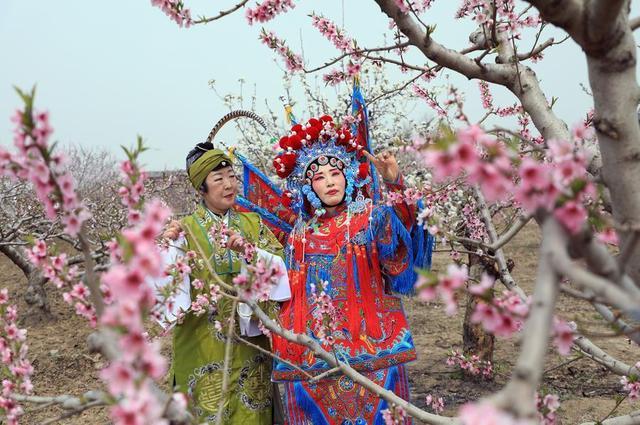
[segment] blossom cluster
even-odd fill
[[[97,321],[95,309],[89,298],[90,294],[90,290],[83,282],[79,281],[80,272],[78,267],[74,265],[69,265],[68,258],[64,252],[57,255],[50,255],[49,249],[43,240],[38,240],[26,253],[31,263],[42,270],[43,276],[60,289],[64,288],[63,298],[66,303],[74,307],[77,314],[87,319],[92,327],[96,327]],[[104,289],[108,296],[108,289],[104,288]]]
[[[567,322],[557,317],[554,317],[553,326],[553,342],[561,355],[566,356],[570,354],[574,341],[577,327],[575,322]]]
[[[251,300],[264,301],[268,301],[271,290],[281,276],[283,272],[276,264],[268,264],[262,259],[258,259],[254,265],[250,264],[247,265],[248,274],[240,274],[233,279],[233,283],[237,288],[242,298]]]
[[[402,13],[408,13],[409,11],[413,11],[416,13],[421,13],[425,11],[430,8],[432,4],[435,0],[419,0],[421,1],[413,0],[395,0],[396,4]]]
[[[463,0],[461,5],[455,15],[456,18],[471,17],[479,24],[493,26],[494,24],[502,29],[509,31],[512,36],[516,37],[520,36],[520,30],[527,27],[537,27],[542,21],[541,16],[524,13],[519,13],[516,9],[515,0]],[[494,22],[492,14],[487,12],[495,9],[496,22]]]
[[[425,399],[426,404],[432,409],[433,413],[437,414],[441,414],[444,410],[445,405],[444,401],[442,397],[437,397],[433,396],[430,394],[428,394]]]
[[[2,388],[0,396],[0,411],[7,420],[7,424],[12,425],[18,424],[19,417],[24,413],[22,407],[12,398],[12,394],[16,392],[30,394],[32,390],[31,376],[33,372],[33,368],[27,357],[28,349],[26,338],[27,330],[17,327],[17,307],[9,304],[8,288],[3,288],[0,292],[0,358],[2,365],[2,372],[0,376],[2,380]]]
[[[336,69],[324,74],[323,75],[323,80],[326,84],[330,86],[334,86],[344,81],[348,78],[348,74],[341,70]]]
[[[403,424],[408,420],[408,416],[405,410],[400,406],[392,404],[389,408],[381,411],[385,425],[399,425]]]
[[[501,337],[509,337],[521,330],[528,313],[529,307],[518,295],[510,291],[504,291],[502,296],[495,298],[491,303],[483,302],[479,302],[476,306],[471,319],[473,323],[480,323],[486,331]]]
[[[588,214],[584,203],[590,203],[595,197],[595,186],[586,177],[586,155],[566,141],[550,140],[548,144],[551,162],[543,162],[528,156],[521,159],[508,149],[506,145],[495,138],[488,135],[478,126],[471,126],[457,132],[453,141],[444,141],[434,149],[428,150],[424,157],[425,163],[433,169],[435,180],[441,181],[447,178],[456,178],[463,177],[469,185],[478,185],[489,202],[501,201],[509,198],[511,194],[525,212],[533,213],[540,208],[552,211],[558,220],[572,233],[576,232],[585,224]]]
[[[332,297],[328,294],[328,282],[324,281],[317,286],[313,284],[311,286],[311,304],[313,307],[312,312],[313,322],[312,327],[315,335],[319,338],[322,343],[332,347],[335,342],[333,334],[338,330],[338,324],[341,319],[339,309],[334,305]]]
[[[476,403],[466,403],[459,409],[458,418],[463,425],[490,424],[517,424],[518,422],[512,415],[499,409],[488,401],[483,401]]]
[[[438,276],[431,272],[422,271],[415,285],[417,289],[419,298],[423,301],[432,301],[439,295],[446,307],[446,314],[451,315],[456,314],[458,307],[458,301],[457,301],[459,290],[463,288],[468,278],[468,271],[465,265],[459,266],[456,264],[449,264],[447,267],[447,273],[443,275]]]
[[[502,117],[512,116],[518,114],[523,114],[524,111],[521,105],[515,104],[511,106],[505,107],[501,107],[495,108],[493,104],[493,97],[489,87],[489,83],[481,80],[478,83],[482,105],[483,108],[488,112],[495,113],[497,116]]]
[[[536,406],[538,421],[539,424],[544,425],[556,425],[557,414],[556,413],[560,405],[558,396],[554,394],[548,394],[542,397],[536,392]]]
[[[417,223],[427,230],[433,235],[439,237],[440,241],[443,245],[450,239],[456,236],[458,230],[462,225],[467,226],[466,218],[462,215],[462,211],[467,204],[475,202],[457,184],[448,184],[434,191],[432,191],[428,183],[423,191],[424,195],[424,203],[425,207],[418,212]],[[427,173],[426,178],[430,178],[432,173]]]
[[[332,21],[320,15],[314,13],[311,16],[313,26],[325,37],[334,44],[336,48],[344,52],[347,52],[351,50],[354,44],[353,40],[349,37]]]
[[[47,218],[53,220],[59,217],[67,233],[73,236],[77,235],[85,221],[90,217],[90,213],[80,201],[75,191],[75,185],[72,175],[66,166],[68,161],[67,157],[59,152],[54,152],[54,148],[49,145],[49,139],[53,131],[49,121],[49,113],[33,110],[33,93],[27,94],[19,92],[25,103],[25,109],[17,110],[11,119],[15,123],[14,134],[14,145],[17,149],[16,153],[11,153],[0,146],[0,175],[31,182],[39,200],[42,204]]]
[[[508,413],[499,409],[488,401],[483,401],[478,403],[468,403],[462,406],[459,411],[459,417],[463,425],[490,424],[518,424],[523,422],[518,420]],[[548,394],[543,397],[536,393],[535,398],[537,413],[538,423],[545,425],[555,425],[557,417],[556,413],[560,405],[558,396],[553,394]]]
[[[135,159],[138,154],[142,151],[142,140],[139,136],[137,148],[133,151],[125,150],[129,158],[121,163],[120,168],[122,175],[122,186],[119,188],[118,193],[122,203],[128,210],[128,221],[130,225],[134,225],[140,220],[141,214],[140,210],[144,204],[144,200],[143,196],[144,190],[144,185],[147,178],[147,173],[140,169]]]
[[[263,23],[271,20],[281,13],[285,13],[294,8],[295,4],[293,0],[264,0],[263,2],[258,4],[253,8],[247,8],[245,16],[249,24],[251,25],[255,22]]]
[[[477,240],[487,242],[488,240],[488,235],[486,227],[484,223],[479,216],[478,213],[477,207],[475,202],[470,202],[465,204],[462,210],[462,213],[466,220],[466,226],[467,232],[469,237]]]
[[[163,377],[167,367],[166,361],[160,353],[159,343],[148,341],[143,324],[144,319],[156,304],[156,297],[153,289],[146,282],[147,278],[156,279],[162,277],[164,273],[162,258],[155,240],[170,214],[169,209],[156,199],[145,204],[140,220],[134,225],[123,230],[120,240],[111,244],[112,256],[112,266],[102,276],[102,283],[108,288],[113,297],[113,302],[107,306],[100,320],[102,325],[109,327],[118,335],[118,345],[121,351],[120,357],[100,372],[101,378],[105,381],[109,391],[119,402],[111,410],[112,419],[117,424],[139,423],[144,424],[160,424],[167,423],[163,418],[165,407],[157,398],[152,390],[153,381]]]
[[[493,366],[491,362],[486,360],[482,360],[478,355],[474,354],[470,356],[467,356],[457,350],[453,350],[452,352],[446,360],[446,364],[449,366],[456,366],[474,376],[490,379],[493,374]]]
[[[385,192],[385,203],[390,206],[397,204],[416,205],[424,196],[422,192],[413,187],[409,187],[404,189],[403,191],[394,191],[390,190]]]
[[[417,84],[413,84],[412,88],[414,95],[425,100],[430,107],[437,113],[439,117],[446,117],[447,113],[446,109],[438,103],[437,99],[434,95],[424,88]]]
[[[190,10],[185,8],[182,0],[151,0],[151,5],[159,8],[172,20],[180,27],[184,27],[186,28],[190,27],[193,23]]]
[[[303,70],[303,60],[301,56],[295,53],[286,45],[285,41],[277,37],[274,33],[263,29],[259,37],[262,42],[281,56],[285,63],[288,70],[294,72]]]
[[[638,400],[640,397],[640,383],[637,376],[624,376],[620,378],[620,382],[623,386],[624,391],[628,392],[628,395],[631,400]]]

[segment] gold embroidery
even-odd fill
[[[246,382],[244,384],[244,391],[251,400],[256,404],[261,405],[271,398],[271,385],[269,377],[270,373],[268,369],[266,361],[256,364],[256,367],[250,368],[247,372]]]
[[[197,402],[201,407],[210,412],[217,412],[218,410],[220,401],[222,397],[222,370],[215,370],[217,371],[208,372],[199,379],[196,384],[196,394]]]

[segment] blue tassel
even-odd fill
[[[436,238],[432,235],[430,233],[426,232],[427,236],[427,246],[425,252],[425,260],[423,264],[423,268],[431,269],[432,263],[432,255],[436,245]]]
[[[391,391],[395,388],[398,377],[398,370],[396,366],[389,368],[388,376],[384,385],[384,389]],[[374,421],[374,425],[385,425],[385,423],[381,412],[389,407],[387,401],[381,398],[377,409]]]
[[[427,230],[416,224],[413,228],[411,234],[414,250],[414,267],[422,269],[430,269],[432,262],[432,255],[435,244],[435,239]],[[425,208],[421,199],[417,205],[418,209]]]
[[[414,259],[414,267],[419,268],[424,268],[425,261],[428,261],[427,254],[424,247],[425,241],[425,232],[422,227],[416,224],[413,228],[411,233],[413,245]]]
[[[387,276],[390,282],[392,291],[405,295],[413,294],[414,288],[414,284],[417,276],[414,270],[413,243],[410,235],[405,226],[392,208],[388,206],[379,206],[372,213],[373,219],[372,223],[373,231],[370,237],[374,238],[370,243],[377,243],[379,258],[382,260],[389,258],[396,254],[401,243],[407,250],[407,255],[406,260],[408,263],[407,268],[399,275],[391,277]],[[386,225],[390,222],[391,228],[391,242],[388,244],[382,244],[376,239],[378,235],[385,231]]]
[[[323,413],[316,403],[304,388],[302,382],[295,382],[294,385],[295,403],[304,411],[306,416],[315,425],[329,425]]]

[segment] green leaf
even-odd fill
[[[570,187],[574,194],[576,194],[580,192],[586,187],[587,183],[587,181],[583,179],[577,179],[573,181],[572,181],[570,185]]]

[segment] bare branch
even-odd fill
[[[344,53],[329,61],[324,64],[312,69],[305,69],[304,72],[307,73],[313,73],[326,68],[336,63],[345,58],[349,57],[353,55],[359,55],[367,53],[376,52],[389,51],[403,48],[408,46],[411,44],[408,42],[403,42],[391,46],[387,46],[376,48],[358,49]]]
[[[446,48],[437,42],[429,35],[407,14],[401,12],[394,0],[375,0],[383,12],[393,19],[402,33],[407,37],[410,43],[422,51],[425,56],[440,65],[458,72],[470,78],[478,78],[499,84],[504,85],[508,83],[512,76],[508,66],[504,65],[497,65],[489,64],[484,66],[480,66],[472,59],[467,57],[459,52]]]
[[[492,230],[497,238],[494,243],[486,244],[481,241],[467,238],[458,238],[461,242],[482,248],[487,251],[492,252],[502,248],[504,246],[531,220],[532,216],[530,215],[525,215],[523,216],[519,216],[515,223],[505,232],[498,237],[495,228],[492,223]]]
[[[278,361],[286,364],[297,370],[303,374],[310,380],[317,379],[317,376],[315,377],[307,372],[303,369],[297,365],[289,361],[278,356],[271,351],[267,350],[260,346],[249,341],[234,333],[234,339],[239,342],[259,351],[269,356],[274,359],[277,359]]]
[[[224,11],[220,11],[218,15],[209,18],[203,17],[193,22],[194,25],[199,24],[206,24],[211,22],[222,18],[236,11],[244,6],[250,0],[243,0],[237,4],[233,7],[229,9]]]
[[[612,282],[606,279],[592,273],[571,261],[566,251],[558,249],[555,256],[551,259],[551,263],[557,272],[570,279],[575,283],[583,288],[587,289],[603,300],[607,300],[612,305],[630,314],[634,317],[638,317],[640,304],[640,300],[623,290]]]
[[[495,250],[495,258],[498,265],[501,278],[501,280],[508,289],[517,293],[522,299],[526,299],[526,295],[522,289],[516,284],[509,270],[506,258],[502,249],[499,248]],[[496,229],[494,225],[487,205],[483,195],[477,186],[474,189],[475,197],[477,201],[483,223],[484,223],[492,245],[497,245],[498,238]]]
[[[630,293],[635,297],[640,297],[640,290],[632,280],[620,270],[616,261],[605,246],[594,238],[592,233],[589,231],[573,236],[570,245],[570,255],[577,257],[581,257],[586,260],[588,268],[598,275],[603,277],[613,282],[617,282],[624,290]]]
[[[631,374],[640,374],[639,370],[633,366],[628,365],[612,357],[583,336],[577,336],[574,341],[574,344],[587,356],[598,363],[606,367],[615,374],[622,376],[627,376]]]
[[[112,398],[107,394],[101,391],[88,391],[83,396],[79,397],[68,395],[62,395],[51,397],[47,397],[17,394],[12,394],[10,397],[19,402],[37,404],[46,407],[53,405],[59,405],[65,412],[58,416],[41,422],[41,425],[49,425],[79,414],[88,409],[95,407],[103,406],[111,404]]]
[[[540,382],[552,326],[553,315],[558,295],[558,284],[560,277],[553,269],[552,260],[558,250],[566,249],[566,240],[561,239],[564,232],[560,225],[553,219],[548,219],[542,224],[543,241],[540,252],[536,283],[531,309],[523,330],[521,351],[510,380],[502,391],[497,394],[494,399],[499,407],[514,414],[518,418],[528,418],[535,417],[536,410],[535,401],[535,392]]]
[[[636,343],[640,345],[640,329],[632,327],[620,318],[619,315],[614,314],[608,307],[602,304],[598,303],[592,303],[597,312],[606,320],[613,325],[623,334]]]
[[[640,411],[634,411],[634,412],[624,415],[612,418],[606,419],[602,421],[597,422],[585,422],[580,425],[636,425],[640,424]]]
[[[13,263],[21,269],[27,277],[35,268],[27,259],[24,254],[20,252],[21,250],[8,245],[4,245],[0,244],[0,252],[7,256]]]

